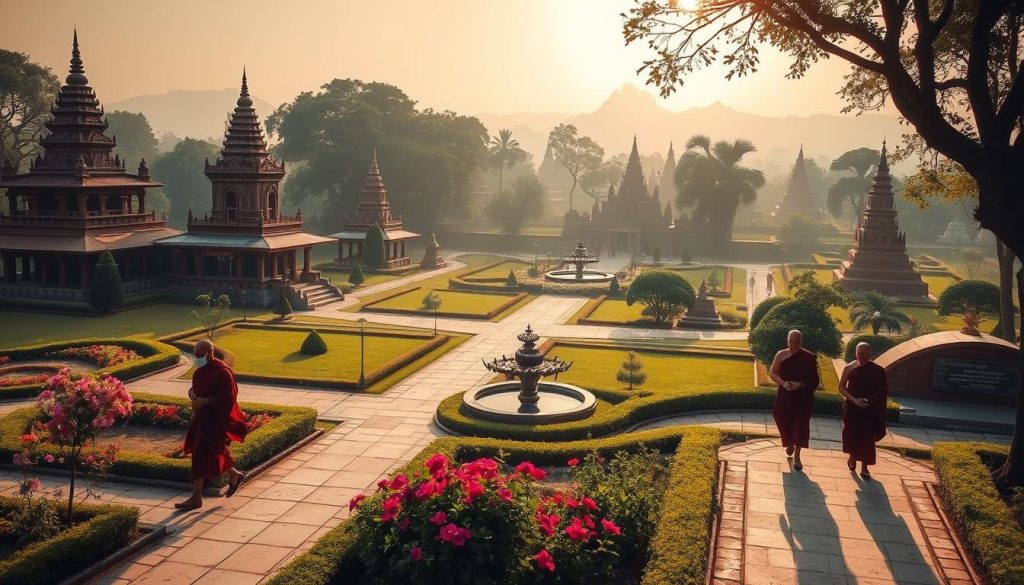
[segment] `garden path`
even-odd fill
[[[846,457],[835,442],[812,440],[811,449],[803,455],[803,472],[794,470],[778,439],[764,439],[727,446],[720,451],[720,458],[726,462],[722,522],[716,540],[712,583],[717,585],[760,584],[782,585],[815,583],[877,585],[894,583],[926,585],[944,583],[968,585],[974,581],[928,489],[936,480],[933,470],[924,465],[881,449],[869,482],[845,468]]]

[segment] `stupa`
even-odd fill
[[[420,263],[420,267],[424,269],[436,269],[446,267],[448,264],[440,252],[440,247],[437,241],[435,233],[431,233],[430,241],[428,242],[423,259]]]
[[[914,269],[906,250],[906,235],[899,229],[884,141],[879,162],[855,235],[854,244],[842,266],[833,272],[834,278],[847,290],[853,292],[874,290],[887,295],[906,297],[928,297],[928,286]]]
[[[791,174],[783,199],[777,207],[776,216],[783,219],[792,215],[802,215],[812,218],[818,218],[822,213],[820,202],[812,193],[807,175],[806,166],[802,145],[801,146]]]
[[[696,301],[692,307],[688,308],[677,324],[677,328],[713,329],[719,329],[724,326],[715,306],[714,300],[709,296],[706,281],[702,280],[698,290]]]
[[[969,233],[967,224],[963,219],[960,209],[958,209],[956,214],[952,221],[948,224],[944,232],[938,239],[939,243],[955,245],[971,244],[972,239]]]

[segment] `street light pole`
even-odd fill
[[[359,385],[361,389],[366,389],[365,368],[365,325],[367,321],[365,318],[360,318],[358,322],[360,326],[360,368]]]
[[[534,242],[533,246],[535,254],[534,261],[534,268],[538,268],[538,244]]]

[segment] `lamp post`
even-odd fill
[[[367,321],[365,318],[359,318],[358,322],[360,326],[360,368],[359,385],[361,389],[366,389],[365,368],[365,325]]]
[[[247,321],[246,307],[247,293],[247,289],[243,289],[240,291],[240,295],[243,313],[243,322]]]
[[[534,242],[533,246],[534,250],[534,269],[538,268],[538,244]]]

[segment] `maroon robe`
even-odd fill
[[[866,398],[869,404],[865,409],[848,401],[844,402],[842,420],[842,448],[844,453],[850,454],[854,461],[860,461],[867,465],[874,465],[876,461],[876,442],[882,439],[886,433],[887,378],[884,368],[872,362],[852,368],[847,375],[847,391],[856,398]]]
[[[242,413],[237,403],[238,388],[233,373],[223,361],[210,356],[207,365],[195,369],[192,381],[195,396],[209,399],[210,403],[194,411],[184,442],[183,449],[186,455],[192,453],[192,480],[219,477],[234,465],[228,447],[231,441],[242,442],[247,431]]]
[[[778,385],[773,414],[784,447],[796,446],[803,448],[808,447],[810,432],[810,420],[813,409],[814,394],[820,382],[817,360],[815,354],[802,348],[797,352],[784,359],[779,365],[778,375],[785,381],[794,381],[802,384],[798,390],[789,391]]]

